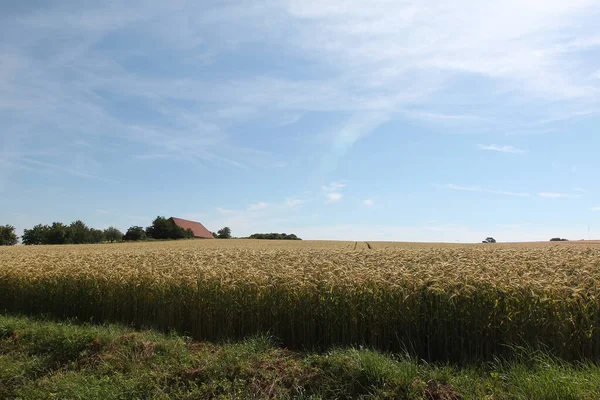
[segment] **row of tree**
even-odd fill
[[[250,236],[249,235],[249,239],[257,239],[280,240],[303,240],[294,234],[278,233],[257,233]]]
[[[101,230],[88,227],[83,221],[77,220],[68,225],[58,222],[54,222],[50,225],[39,224],[30,229],[25,229],[21,239],[23,244],[28,245],[67,244],[79,244],[100,243],[106,241],[113,242],[120,241],[124,235],[115,227],[110,227],[104,230]]]
[[[83,221],[77,220],[68,225],[58,222],[54,222],[50,225],[44,224],[39,224],[30,229],[25,229],[21,240],[24,245],[78,244],[89,244],[105,242],[136,241],[151,239],[163,240],[193,238],[194,234],[191,229],[184,229],[176,225],[172,220],[158,215],[149,227],[144,228],[139,226],[131,226],[124,235],[119,229],[112,227],[102,230],[88,227]],[[19,239],[15,232],[15,227],[10,225],[0,226],[0,245],[9,246],[17,244]],[[231,238],[231,230],[228,226],[212,234],[216,238]]]
[[[173,221],[164,217],[158,216],[153,222],[151,226],[144,228],[137,226],[133,226],[128,229],[125,235],[118,229],[114,227],[110,227],[102,231],[94,228],[90,228],[83,222],[79,220],[75,221],[68,225],[59,222],[55,222],[50,225],[45,225],[39,224],[30,229],[25,229],[22,238],[22,243],[26,245],[67,244],[79,244],[108,242],[131,241],[145,240],[149,238],[158,239],[174,239],[193,238],[193,232],[189,229],[186,230],[174,224]]]
[[[124,235],[119,229],[112,226],[104,230],[100,230],[88,227],[85,223],[80,220],[75,221],[68,225],[58,222],[54,222],[50,225],[39,224],[30,229],[25,229],[21,240],[24,245],[78,244],[88,244],[105,242],[140,241],[151,239],[163,240],[193,238],[195,234],[189,229],[185,230],[175,224],[172,220],[158,215],[149,227],[144,228],[140,226],[131,226]],[[14,245],[18,243],[18,238],[12,225],[0,226],[0,245]],[[257,233],[248,237],[252,239],[283,240],[302,240],[294,234],[278,233]],[[225,227],[216,232],[211,232],[215,238],[224,239],[232,238],[232,233],[230,227]]]

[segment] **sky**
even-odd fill
[[[600,29],[600,3],[596,0],[460,0],[449,2],[427,0],[153,1],[38,1],[0,2],[0,224],[14,224],[18,234],[38,223],[69,222],[79,219],[96,228],[146,226],[158,215],[193,219],[214,231],[228,225],[236,237],[259,232],[286,232],[310,239],[478,242],[491,235],[499,241],[547,240],[551,238],[600,239]]]

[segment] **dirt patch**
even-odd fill
[[[437,381],[429,381],[425,390],[426,398],[430,400],[462,400],[462,396],[451,386],[447,384],[443,384]]]

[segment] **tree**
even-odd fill
[[[217,233],[213,232],[211,232],[211,234],[213,237],[214,238],[218,238],[218,237]]]
[[[104,235],[105,239],[111,243],[121,241],[123,238],[123,233],[118,229],[112,226],[110,226],[110,227],[104,230]]]
[[[15,233],[15,227],[11,225],[0,226],[0,246],[12,246],[18,244],[18,237]]]
[[[217,237],[221,239],[229,239],[232,237],[231,234],[231,229],[228,227],[224,227],[217,232]]]
[[[98,229],[91,228],[89,236],[91,240],[91,243],[100,243],[104,241],[105,240],[105,236],[103,231]]]
[[[185,230],[185,238],[190,239],[194,238],[194,232],[189,228]]]
[[[74,244],[80,244],[89,243],[93,242],[91,235],[91,231],[84,222],[78,220],[70,223],[69,230],[70,242]]]
[[[178,226],[170,219],[165,218],[158,215],[152,224],[153,225],[146,228],[146,232],[147,236],[156,239],[181,239],[186,237],[186,231],[182,228]]]
[[[47,225],[38,224],[31,229],[25,229],[22,238],[22,243],[25,245],[39,245],[48,243],[48,238],[47,238],[50,227]]]
[[[49,228],[46,235],[45,239],[44,244],[65,244],[70,243],[70,236],[69,227],[59,222],[53,222]]]
[[[492,237],[488,237],[483,241],[481,242],[483,243],[496,243],[496,240]]]
[[[131,226],[123,237],[124,242],[125,241],[136,241],[145,240],[148,238],[147,237],[146,233],[142,227],[138,226]]]

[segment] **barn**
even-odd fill
[[[211,239],[215,238],[213,236],[201,223],[174,217],[168,218],[176,225],[184,229],[184,230],[191,229],[193,233],[195,238]]]

